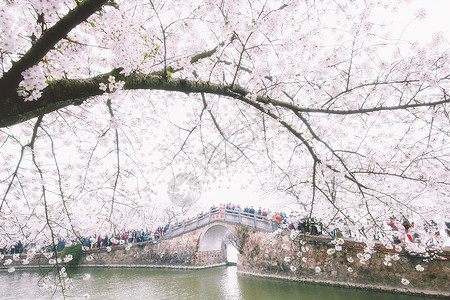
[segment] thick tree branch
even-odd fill
[[[250,91],[238,85],[232,85],[217,84],[205,81],[176,78],[166,78],[165,73],[161,71],[148,74],[134,73],[127,76],[120,73],[121,69],[116,69],[110,72],[87,79],[62,79],[53,81],[43,90],[42,97],[36,101],[26,102],[17,96],[9,105],[1,105],[0,118],[0,128],[14,125],[44,114],[49,113],[70,105],[79,105],[90,97],[97,96],[103,93],[99,88],[99,83],[108,83],[108,76],[115,76],[116,80],[125,81],[124,90],[155,90],[176,91],[186,93],[204,93],[225,96],[237,99],[251,105],[270,104],[297,112],[301,112],[344,115],[369,113],[383,111],[403,110],[412,108],[427,107],[450,103],[450,98],[445,97],[441,100],[429,102],[408,104],[393,106],[379,106],[350,110],[334,110],[309,107],[301,107],[294,104],[259,95],[254,102],[245,97]]]
[[[121,80],[125,81],[124,89],[129,90],[145,89],[152,90],[156,90],[177,91],[187,93],[207,93],[233,97],[236,93],[243,96],[248,93],[243,88],[236,86],[231,89],[228,85],[212,84],[207,82],[181,79],[166,79],[162,72],[156,72],[148,75],[142,74],[133,74],[126,76],[120,73],[121,69],[116,69],[111,72],[88,79],[66,79],[56,80],[48,85],[43,91],[42,96],[38,101],[26,102],[19,98],[10,106],[3,106],[0,112],[0,127],[5,127],[20,123],[43,114],[49,113],[70,105],[79,105],[90,97],[100,95],[104,92],[98,88],[100,83],[107,83],[109,75],[115,76],[116,80]]]
[[[0,79],[0,91],[3,91],[0,95],[0,105],[4,106],[8,104],[8,100],[14,100],[17,87],[22,80],[22,72],[35,65],[62,39],[74,28],[100,9],[109,0],[87,0],[82,2],[61,19],[53,26],[44,32],[41,36],[22,58],[14,63],[12,67]]]

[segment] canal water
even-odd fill
[[[149,269],[138,268],[134,269],[88,269],[84,268],[68,270],[69,275],[73,279],[74,287],[67,295],[67,299],[84,299],[85,294],[89,294],[89,299],[99,299],[103,300],[114,299],[197,299],[228,299],[232,300],[237,299],[262,300],[268,299],[299,300],[379,300],[406,300],[433,299],[431,298],[387,293],[326,286],[307,283],[302,283],[273,279],[259,278],[248,276],[238,275],[235,267],[222,267],[217,268],[198,270]],[[9,273],[5,270],[0,270],[0,299],[63,299],[62,295],[40,288],[39,285],[45,275],[45,271],[31,270],[17,270],[13,273]],[[90,274],[90,280],[82,280],[86,273]]]

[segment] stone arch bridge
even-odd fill
[[[237,238],[236,234],[238,227],[242,226],[251,229],[264,232],[272,232],[278,229],[279,225],[275,222],[269,221],[266,217],[256,214],[252,214],[244,212],[224,209],[220,208],[216,208],[207,213],[172,227],[162,238],[161,243],[174,243],[172,250],[182,247],[189,243],[189,239],[196,242],[193,248],[195,265],[208,265],[224,263],[234,263],[229,256],[230,250],[236,247]]]

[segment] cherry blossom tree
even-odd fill
[[[143,0],[135,1],[82,0],[10,1],[0,3],[0,162],[0,247],[20,240],[25,244],[56,240],[61,236],[77,237],[143,226],[154,214],[154,187],[176,174],[193,174],[208,187],[208,181],[244,173],[268,192],[285,195],[307,207],[308,213],[326,226],[346,226],[356,233],[364,225],[364,236],[368,241],[384,230],[389,216],[413,220],[424,245],[435,233],[429,230],[431,219],[442,227],[448,214],[449,186],[449,90],[450,76],[448,45],[444,35],[437,33],[426,43],[405,38],[379,16],[395,15],[402,6],[395,1],[293,0],[259,1],[203,0],[177,1]],[[423,9],[409,19],[416,23],[427,16]]]

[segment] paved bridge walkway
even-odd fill
[[[234,225],[239,225],[256,229],[257,230],[268,232],[272,232],[278,229],[279,225],[277,221],[269,221],[267,217],[256,214],[247,213],[242,211],[228,210],[224,208],[215,208],[206,213],[201,215],[194,219],[184,222],[181,224],[171,227],[168,232],[167,231],[161,239],[169,239],[195,230],[215,222],[222,222]]]

